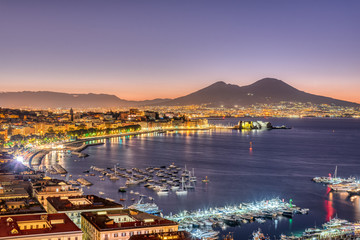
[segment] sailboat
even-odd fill
[[[180,190],[179,188],[176,192],[177,195],[186,195],[187,193],[187,191],[184,187],[184,177],[182,177],[182,186]]]
[[[116,169],[116,165],[114,165],[114,174],[111,175],[110,180],[119,180],[119,177],[117,176]]]
[[[194,174],[194,167],[192,170],[192,177],[190,174],[189,179],[189,181],[192,182],[196,182],[197,180],[195,175]]]

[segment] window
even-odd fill
[[[141,231],[138,231],[137,234],[140,235],[141,233]]]
[[[130,236],[133,236],[134,234],[134,232],[130,232]]]
[[[120,236],[126,236],[126,233],[124,232],[120,234],[122,235]]]
[[[145,234],[149,234],[149,233],[148,229],[146,232],[145,230]]]
[[[118,233],[114,233],[114,237],[118,237]]]

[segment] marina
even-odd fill
[[[180,224],[179,228],[188,231],[193,234],[194,237],[209,239],[217,239],[219,232],[215,231],[211,228],[216,226],[224,228],[226,224],[227,226],[232,226],[232,227],[256,221],[263,223],[268,219],[272,220],[282,216],[291,218],[296,214],[308,214],[309,209],[297,207],[297,206],[293,204],[291,198],[288,203],[278,198],[251,203],[242,203],[237,205],[221,207],[216,207],[204,210],[190,211],[179,212],[178,214],[165,216],[165,218],[178,222]]]
[[[325,239],[358,239],[360,236],[360,223],[353,223],[343,219],[340,219],[336,217],[327,222],[323,224],[321,229],[316,227],[312,228],[308,228],[299,236],[291,236],[281,235],[281,240],[295,240],[316,239],[320,240]]]

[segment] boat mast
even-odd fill
[[[338,177],[337,176],[337,165],[335,169],[334,178]]]

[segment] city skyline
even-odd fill
[[[142,1],[101,3],[96,1],[89,2],[85,5],[78,2],[9,1],[0,3],[0,25],[3,30],[0,63],[2,91],[49,91],[73,93],[100,93],[113,94],[123,99],[136,100],[180,97],[219,81],[244,86],[266,77],[273,77],[282,80],[298,89],[311,93],[360,103],[360,96],[356,93],[360,90],[359,71],[360,60],[359,55],[360,30],[356,27],[360,17],[357,11],[359,3],[351,0],[345,4],[334,1],[298,1],[290,3],[285,1],[264,2],[260,1],[250,3],[233,1],[222,3],[212,1],[182,2],[172,2],[160,1],[153,3]]]

